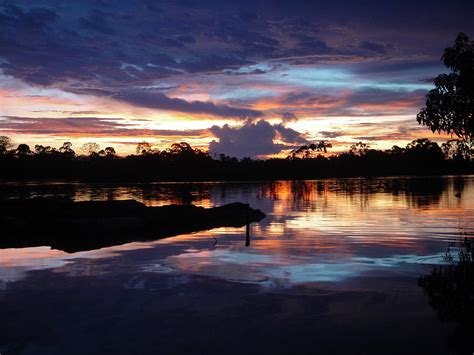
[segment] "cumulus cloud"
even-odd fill
[[[239,158],[248,157],[255,157],[279,153],[284,149],[291,149],[307,142],[301,133],[280,124],[271,124],[263,120],[253,123],[248,122],[242,126],[238,127],[232,127],[226,124],[222,127],[216,126],[211,127],[210,131],[219,141],[212,141],[209,146],[210,153],[223,154]],[[284,143],[280,143],[274,142],[278,139]]]

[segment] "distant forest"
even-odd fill
[[[79,155],[74,151],[71,143],[67,142],[57,149],[36,144],[33,150],[25,143],[13,148],[8,137],[0,137],[0,180],[21,179],[62,179],[112,181],[181,181],[306,179],[335,177],[418,175],[474,174],[474,151],[471,143],[454,139],[440,145],[426,138],[413,141],[403,148],[396,146],[384,151],[372,149],[366,144],[362,142],[352,145],[347,152],[331,155],[326,152],[332,146],[325,142],[303,146],[293,151],[285,158],[273,158],[264,160],[247,158],[239,159],[224,155],[212,156],[206,151],[194,148],[185,142],[172,144],[168,149],[159,152],[147,143],[139,143],[135,154],[124,157],[118,156],[112,146],[101,150],[97,143],[89,143],[80,148],[85,154]]]

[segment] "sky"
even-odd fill
[[[68,140],[78,152],[84,143],[95,142],[102,147],[113,146],[121,154],[134,153],[137,143],[147,141],[160,150],[168,147],[171,143],[185,141],[196,147],[241,158],[283,156],[296,147],[323,139],[332,143],[334,152],[347,150],[352,143],[362,141],[377,149],[387,149],[396,144],[402,146],[415,139],[426,137],[442,142],[450,137],[432,134],[428,129],[417,124],[416,115],[424,105],[426,93],[433,87],[432,80],[445,70],[440,59],[443,49],[452,44],[459,31],[474,36],[474,1],[407,1],[346,0],[320,1],[284,0],[262,1],[186,0],[166,1],[138,0],[0,0],[0,135],[11,137],[14,143],[42,144],[58,147]]]

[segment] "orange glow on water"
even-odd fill
[[[148,270],[173,270],[177,272],[193,273],[249,282],[265,282],[274,278],[288,278],[296,282],[307,280],[334,280],[360,272],[442,261],[441,256],[446,247],[461,236],[474,234],[474,186],[472,178],[465,178],[461,184],[456,178],[427,180],[396,178],[380,179],[339,179],[308,181],[286,181],[263,183],[156,184],[151,186],[97,187],[82,184],[73,188],[75,200],[136,199],[151,207],[181,202],[182,189],[186,186],[196,205],[210,207],[236,201],[248,201],[252,207],[261,209],[268,215],[264,220],[251,226],[251,247],[244,247],[245,233],[244,228],[221,228],[149,242],[137,242],[102,249],[71,254],[45,247],[18,249],[0,249],[0,278],[7,282],[23,277],[28,270],[52,269],[72,274],[108,272],[101,268],[94,270],[94,260],[103,259],[120,262],[120,254],[149,250],[152,260],[132,259],[132,263]],[[78,267],[82,262],[77,260],[90,260],[86,271]],[[171,254],[163,253],[168,248],[173,248]],[[454,196],[461,191],[461,197]]]

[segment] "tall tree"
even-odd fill
[[[75,156],[75,152],[72,148],[72,143],[70,142],[64,142],[62,146],[62,147],[59,148],[59,152],[63,154],[68,156],[73,157]]]
[[[418,123],[429,127],[433,132],[453,134],[465,141],[472,142],[474,137],[474,41],[471,41],[467,35],[463,33],[459,33],[452,47],[446,48],[442,57],[443,63],[452,71],[448,74],[440,74],[434,81],[435,87],[427,94],[426,107],[418,113],[417,118]]]
[[[106,147],[104,150],[106,156],[110,156],[111,157],[116,155],[116,152],[114,148],[112,147]]]
[[[24,144],[19,144],[17,148],[16,149],[15,153],[19,156],[23,156],[32,154],[32,152],[29,146],[30,145]]]
[[[138,143],[138,144],[136,148],[136,154],[146,155],[151,153],[152,151],[152,147],[150,143],[143,141],[145,142]]]
[[[12,143],[10,138],[5,136],[0,136],[0,154],[5,154],[9,148],[10,148]]]
[[[97,154],[100,149],[100,145],[94,142],[88,142],[90,143],[86,143],[81,147],[81,151],[82,151],[86,154],[87,154],[91,156]]]

